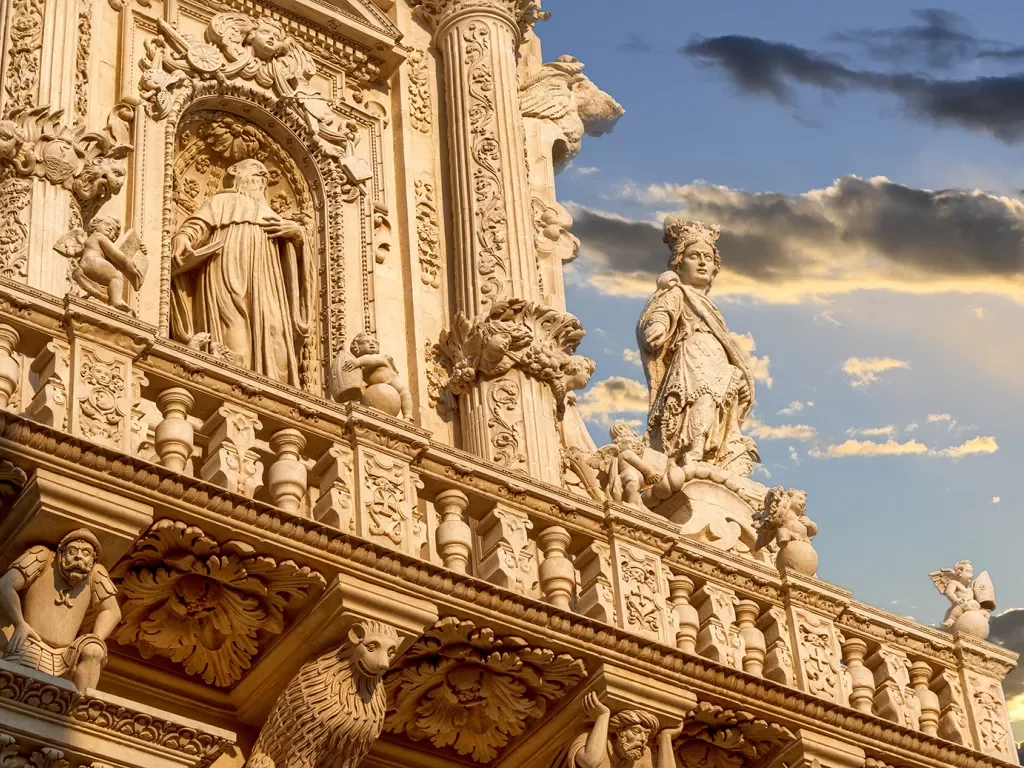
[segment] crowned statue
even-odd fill
[[[755,443],[740,432],[754,401],[754,380],[747,361],[729,334],[724,319],[708,295],[721,264],[717,241],[720,229],[698,221],[686,222],[669,216],[664,223],[664,240],[672,252],[668,271],[659,275],[656,291],[646,304],[637,327],[637,336],[650,391],[648,439],[652,448],[667,455],[676,465],[705,462],[748,477],[759,458]]]

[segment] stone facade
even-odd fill
[[[932,576],[954,606],[945,632],[854,601],[849,592],[818,579],[805,493],[765,487],[749,478],[758,448],[741,430],[755,393],[710,293],[719,265],[715,226],[668,220],[669,265],[637,326],[652,392],[651,430],[643,437],[617,425],[607,446],[592,444],[574,402],[595,368],[576,351],[585,331],[566,306],[561,267],[578,253],[571,215],[555,198],[555,177],[593,138],[611,130],[624,111],[569,55],[545,63],[534,25],[546,16],[536,0],[1,0],[0,152],[0,765],[58,768],[338,768],[408,766],[727,768],[974,768],[1017,764],[1001,682],[1017,657],[983,640],[995,592],[963,564]]]

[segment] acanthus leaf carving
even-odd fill
[[[438,207],[433,180],[429,178],[416,179],[414,184],[417,248],[422,282],[426,285],[436,288],[440,287],[443,262],[440,239],[441,235]]]
[[[472,320],[460,312],[453,317],[451,329],[442,331],[437,347],[439,359],[445,364],[449,374],[447,386],[455,396],[467,392],[478,376],[498,379],[514,368],[539,381],[545,382],[553,392],[559,414],[564,413],[566,393],[585,387],[595,368],[595,362],[574,353],[585,333],[581,323],[575,316],[540,304],[519,299],[509,299],[492,304],[486,313]]]
[[[412,126],[418,131],[425,134],[430,133],[432,125],[432,100],[430,86],[430,71],[428,63],[429,54],[425,50],[418,48],[412,48],[407,59],[409,67],[409,115]]]
[[[794,734],[784,726],[759,719],[747,712],[729,710],[702,700],[685,718],[680,735],[674,741],[675,752],[682,768],[740,768],[765,760],[796,739]]]
[[[118,643],[137,646],[144,659],[159,655],[185,665],[185,671],[215,686],[227,687],[241,678],[268,637],[283,632],[287,615],[326,586],[325,577],[310,568],[258,554],[251,545],[238,541],[219,542],[206,535],[200,528],[164,518],[154,523],[112,573],[122,581],[123,621],[114,636]]]
[[[415,741],[426,739],[437,749],[449,747],[479,763],[491,763],[499,754],[500,750],[546,713],[548,706],[569,692],[586,674],[582,660],[546,649],[531,647],[521,637],[497,636],[491,628],[476,628],[473,623],[446,616],[425,633],[386,676],[391,709],[384,730],[405,735]]]

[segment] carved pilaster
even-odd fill
[[[743,647],[736,619],[735,607],[739,600],[733,591],[725,587],[711,583],[706,583],[694,594],[693,601],[697,608],[700,622],[700,628],[697,639],[697,652],[701,655],[725,665],[738,669],[743,669]]]
[[[314,467],[313,471],[320,479],[319,496],[313,507],[313,518],[348,533],[355,534],[355,520],[353,512],[353,495],[352,490],[354,470],[352,449],[349,445],[339,443],[330,446]]]
[[[576,609],[578,613],[612,625],[616,624],[615,600],[610,547],[605,542],[594,541],[576,557],[575,562],[580,574],[580,586]]]
[[[676,540],[674,527],[662,518],[608,503],[606,507],[606,527],[609,533],[615,590],[617,623],[621,628],[673,645],[675,641],[675,632],[669,619],[668,572],[662,560],[663,554],[670,549]]]
[[[908,728],[917,728],[916,698],[909,686],[910,682],[909,674],[910,662],[905,653],[894,647],[884,644],[866,661],[874,676],[875,689],[873,711],[879,716]]]
[[[34,420],[60,430],[66,430],[68,422],[68,395],[71,381],[70,354],[70,347],[66,342],[59,340],[51,340],[43,349],[32,363],[31,370],[36,375],[38,383],[35,394],[27,409],[27,415]]]
[[[761,616],[756,625],[764,633],[766,646],[765,662],[763,672],[764,678],[789,686],[795,686],[795,677],[788,621],[786,611],[778,606],[771,606]]]
[[[112,348],[76,336],[71,342],[71,368],[74,378],[71,389],[69,431],[92,441],[127,452],[131,452],[131,417],[133,405],[133,382],[132,357]]]
[[[836,702],[842,702],[846,700],[840,662],[841,652],[838,635],[833,621],[829,618],[815,614],[809,610],[791,608],[791,620],[797,683],[800,688],[816,696]]]
[[[976,746],[983,753],[1011,762],[1015,762],[1017,753],[1010,724],[1006,702],[1002,687],[997,679],[976,672],[963,670],[962,675],[967,704],[968,718]]]
[[[499,504],[481,521],[477,529],[479,560],[478,572],[480,577],[525,596],[540,597],[538,563],[536,543],[528,537],[533,525],[525,513]]]
[[[263,485],[263,464],[255,448],[257,431],[263,427],[255,413],[235,405],[224,404],[204,424],[201,430],[208,440],[205,460],[199,474],[203,479],[221,486],[230,491],[252,497]]]
[[[968,747],[973,747],[973,741],[969,727],[962,685],[958,672],[951,670],[941,670],[931,682],[929,687],[938,697],[939,712],[938,735],[945,740]]]

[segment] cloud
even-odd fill
[[[890,370],[911,368],[909,362],[887,357],[881,358],[865,358],[851,357],[844,362],[842,370],[850,377],[850,385],[855,388],[864,388],[879,380],[879,374]]]
[[[800,466],[800,460],[798,451],[796,450],[794,446],[788,446],[789,457],[795,466]]]
[[[991,502],[993,504],[998,504],[1001,502],[1001,498],[998,496],[993,496]]]
[[[830,186],[795,195],[772,192],[755,193],[709,184],[660,184],[619,189],[617,197],[650,209],[650,220],[632,219],[576,205],[567,205],[575,218],[573,231],[582,241],[580,277],[598,291],[612,295],[647,297],[653,292],[657,276],[667,268],[669,254],[657,219],[667,213],[717,223],[723,228],[719,243],[724,266],[712,289],[712,297],[750,296],[775,303],[801,303],[809,296],[824,296],[860,290],[887,290],[921,294],[941,292],[990,293],[1024,301],[1024,201],[977,191],[916,189],[879,177],[868,179],[845,175]],[[836,325],[825,311],[814,322]]]
[[[600,169],[598,167],[590,166],[581,166],[573,169],[576,175],[584,176],[593,174],[598,173]]]
[[[891,438],[884,442],[865,440],[849,439],[840,444],[829,445],[823,450],[817,447],[811,449],[807,455],[818,459],[863,457],[921,455],[939,458],[959,458],[970,455],[995,453],[999,449],[994,437],[979,437],[968,441],[961,445],[942,449],[930,449],[924,444],[916,440],[901,442]]]
[[[975,307],[971,310],[975,317],[980,320],[984,318],[985,311],[985,307]]]
[[[814,406],[814,401],[809,401],[805,402],[799,401],[791,401],[791,403],[786,407],[778,411],[776,415],[792,415],[802,411],[806,408],[810,408]]]
[[[951,422],[952,418],[950,414],[946,413],[940,413],[936,414],[927,414],[927,420],[929,423],[942,422]]]
[[[989,454],[995,453],[1000,449],[994,437],[989,436],[973,438],[960,445],[944,449],[937,452],[937,455],[946,457],[959,458],[970,455]]]
[[[904,431],[909,433],[914,431],[918,429],[919,425],[915,422],[912,422],[905,427],[904,426]]]
[[[772,426],[764,424],[753,417],[746,421],[745,430],[753,437],[763,440],[792,440],[807,441],[816,438],[818,434],[817,429],[812,426],[801,424]]]
[[[653,50],[653,46],[647,41],[639,35],[634,33],[629,35],[627,41],[617,46],[617,50],[622,53],[629,53],[633,54],[642,53],[649,53]]]
[[[900,100],[907,112],[927,121],[939,124],[953,124],[968,130],[987,133],[1010,145],[1024,139],[1024,74],[980,77],[965,80],[932,78],[908,73],[887,73],[846,67],[836,55],[812,51],[798,46],[739,35],[727,35],[713,38],[697,39],[679,49],[680,54],[695,58],[699,63],[722,70],[743,93],[769,96],[785,106],[794,103],[792,85],[800,84],[840,94],[855,90],[866,90],[891,94]]]
[[[881,437],[894,438],[898,432],[898,428],[894,425],[887,425],[882,427],[866,428],[852,428],[848,429],[846,434],[850,436],[873,437]]]
[[[753,354],[756,349],[756,342],[751,334],[740,334],[729,332],[729,335],[746,359],[752,374],[756,382],[764,383],[768,388],[772,387],[773,379],[770,373],[770,359],[767,355],[758,357]]]
[[[812,448],[808,455],[817,459],[859,457],[892,456],[927,454],[929,450],[927,446],[915,440],[904,442],[889,440],[884,443],[862,440],[849,439],[840,444],[830,445],[823,451],[817,448]]]
[[[622,350],[622,356],[624,360],[639,367],[642,366],[642,360],[640,352],[634,349],[627,348]]]
[[[812,318],[812,322],[817,325],[842,326],[843,324],[832,316],[831,312],[828,311],[824,311],[819,313]]]
[[[579,409],[584,418],[602,426],[607,426],[622,414],[647,414],[649,403],[648,389],[646,385],[636,380],[615,376],[595,383],[583,393],[578,402]]]
[[[1018,653],[1024,653],[1024,608],[1012,608],[990,618],[990,630],[989,641]],[[1002,683],[1009,711],[1010,720],[1014,723],[1024,723],[1024,665],[1020,665],[1010,672]]]

